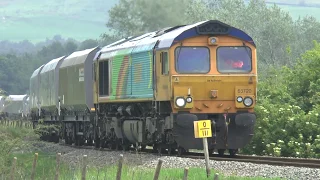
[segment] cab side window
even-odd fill
[[[162,52],[161,55],[162,72],[162,75],[168,75],[169,73],[169,66],[168,53],[166,52]]]

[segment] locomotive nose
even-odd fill
[[[173,99],[173,106],[176,111],[187,111],[195,113],[210,113],[214,112],[225,113],[225,111],[236,113],[240,109],[244,109],[251,110],[254,108],[256,95],[255,81],[256,77],[234,76],[213,76],[215,75],[205,77],[201,76],[192,76],[179,76],[173,77]]]

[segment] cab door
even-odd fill
[[[156,54],[156,82],[155,95],[156,101],[165,101],[169,100],[170,96],[170,84],[169,65],[169,55],[168,51],[157,51]]]

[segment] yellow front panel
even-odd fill
[[[255,105],[256,97],[257,74],[256,49],[253,45],[233,37],[225,36],[218,36],[216,44],[210,44],[210,37],[204,35],[187,39],[181,42],[179,42],[170,48],[170,63],[172,95],[171,102],[173,112],[184,111],[188,111],[191,113],[235,113],[240,110],[245,110],[252,112]],[[197,73],[186,73],[184,74],[177,71],[176,63],[175,49],[181,47],[205,47],[209,49],[209,57],[210,67],[208,73],[206,70],[203,74]],[[217,58],[221,55],[216,53],[219,47],[228,47],[231,46],[241,47],[246,46],[250,48],[252,53],[251,56],[251,70],[244,72],[222,72],[218,69]],[[192,106],[180,107],[176,107],[176,97],[188,97],[188,93],[193,97]],[[236,98],[240,96],[242,98],[248,98],[245,102],[253,102],[253,104],[247,107],[244,103],[244,101],[238,102]],[[193,61],[197,61],[196,57]]]
[[[173,82],[174,96],[182,96],[187,95],[189,87],[192,95],[196,100],[234,100],[236,95],[235,92],[235,88],[239,86],[243,87],[247,89],[251,89],[249,94],[255,96],[256,76],[251,77],[247,76],[190,76],[192,75],[187,76],[179,76],[179,82]],[[211,90],[217,90],[218,92],[216,98],[211,98]],[[250,85],[249,79],[251,78],[254,82]],[[172,79],[173,79],[178,76],[173,76]]]
[[[254,105],[247,107],[240,103],[237,104],[236,97],[241,96],[245,97],[250,96],[255,102],[256,86],[256,76],[202,76],[190,76],[192,75],[185,76],[180,75],[180,76],[172,76],[173,86],[173,95],[174,99],[179,96],[186,97],[188,96],[188,91],[190,91],[190,94],[193,98],[193,103],[192,107],[189,111],[196,113],[218,113],[222,113],[226,111],[231,112],[235,112],[240,109],[252,109]],[[178,108],[175,106],[174,111],[183,110],[182,108]],[[178,77],[179,81],[174,81]]]

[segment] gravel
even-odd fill
[[[196,167],[205,168],[205,161],[202,159],[196,159],[184,158],[169,156],[159,156],[148,154],[135,154],[128,152],[118,151],[120,152],[112,151],[102,151],[90,149],[75,149],[77,148],[44,142],[37,142],[33,143],[33,147],[29,149],[29,151],[34,150],[51,153],[62,153],[62,160],[72,166],[78,166],[84,154],[88,156],[88,166],[102,167],[117,164],[117,163],[121,153],[124,157],[124,162],[128,165],[135,166],[140,169],[143,168],[155,168],[159,159],[163,159],[162,168],[175,168]],[[303,168],[287,166],[278,166],[259,164],[241,162],[219,161],[210,160],[209,165],[212,168],[226,175],[246,176],[253,177],[278,177],[286,179],[320,179],[320,169],[308,168]]]

